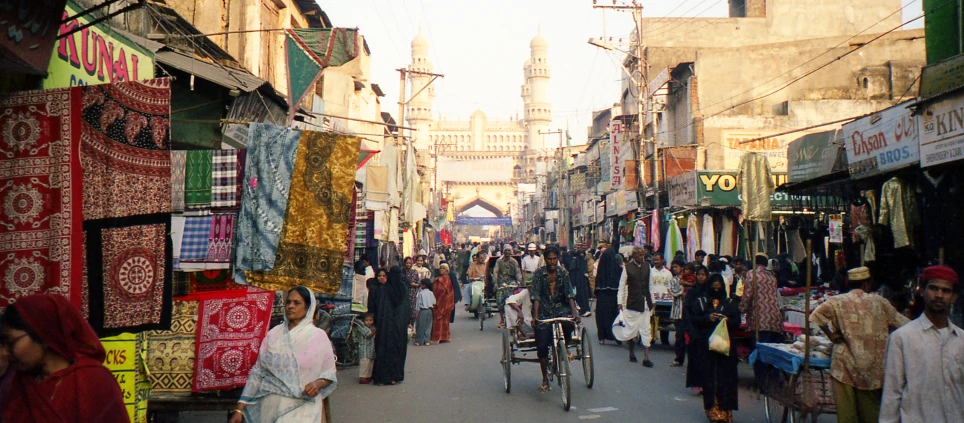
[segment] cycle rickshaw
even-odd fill
[[[576,323],[570,343],[566,343],[562,326],[562,322],[574,322],[574,318],[554,318],[538,321],[551,324],[553,329],[553,339],[550,347],[548,369],[550,382],[555,380],[561,391],[562,405],[566,411],[570,411],[571,401],[571,395],[570,378],[571,378],[569,349],[574,347],[575,353],[571,358],[581,362],[586,387],[591,389],[594,383],[594,367],[591,341],[587,329],[583,327],[581,323]],[[535,357],[525,357],[528,353],[535,354],[536,348],[534,336],[528,336],[514,326],[503,331],[503,346],[501,362],[504,374],[504,385],[506,393],[511,393],[511,365],[523,362],[532,362],[539,363],[539,359]]]

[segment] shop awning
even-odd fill
[[[217,65],[176,51],[166,50],[155,53],[155,59],[158,63],[169,66],[212,82],[230,89],[236,89],[248,93],[256,90],[267,82],[245,71]]]

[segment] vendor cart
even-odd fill
[[[831,360],[826,358],[810,358],[808,368],[803,367],[804,357],[790,349],[788,344],[772,344],[760,343],[749,359],[751,365],[758,360],[769,365],[765,380],[761,389],[764,396],[765,415],[767,423],[803,423],[808,415],[811,422],[816,422],[817,417],[822,414],[837,414],[830,373]]]

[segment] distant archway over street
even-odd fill
[[[475,207],[480,207],[492,213],[497,217],[504,217],[504,211],[499,207],[480,197],[477,197],[458,207],[456,215],[460,215],[466,211]]]

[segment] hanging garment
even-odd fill
[[[701,249],[705,251],[709,255],[716,254],[715,230],[714,226],[713,217],[709,214],[705,214],[703,217],[702,234],[700,243]]]
[[[187,151],[182,150],[178,151],[170,150],[171,158],[171,210],[174,212],[183,212],[185,209],[185,171]]]
[[[644,220],[641,219],[636,221],[636,226],[634,232],[634,246],[644,246],[648,243],[647,236],[648,228]]]
[[[728,216],[723,216],[720,234],[719,249],[719,256],[734,256],[737,251],[737,233],[734,219]]]
[[[389,206],[389,199],[390,197],[388,188],[389,182],[389,170],[388,166],[371,164],[367,166],[365,187],[366,191],[366,205],[369,210],[386,210]]]
[[[660,230],[659,221],[659,213],[657,209],[653,209],[652,213],[650,227],[650,243],[653,247],[654,251],[658,251],[661,247],[659,230]]]
[[[800,263],[806,259],[806,252],[804,244],[798,229],[788,230],[788,236],[789,252],[793,262],[796,263]]]
[[[775,229],[775,246],[777,255],[784,254],[789,252],[789,245],[788,232],[786,223],[779,223]]]
[[[174,301],[173,322],[169,331],[157,331],[149,332],[146,364],[148,368],[152,394],[166,394],[189,395],[192,389],[194,367],[190,363],[195,363],[195,345],[197,333],[198,307],[198,301]]]
[[[672,261],[675,256],[676,251],[681,251],[685,249],[680,228],[678,222],[674,219],[669,222],[666,237],[666,244],[663,253],[666,263],[672,263]]]
[[[699,220],[695,213],[690,215],[690,217],[687,221],[687,228],[686,261],[691,262],[695,261],[695,252],[701,249],[701,234],[698,225]],[[668,263],[672,263],[670,260]]]
[[[291,183],[291,173],[294,167],[295,157],[300,142],[301,132],[283,127],[252,123],[249,130],[249,142],[242,188],[241,209],[237,218],[235,270],[269,270],[275,265],[278,244],[287,208]],[[245,271],[236,271],[233,278],[240,283],[245,283]]]
[[[774,191],[774,183],[771,176],[771,170],[767,156],[754,153],[747,153],[741,159],[737,176],[737,183],[742,202],[742,210],[744,214],[744,220],[753,221],[769,221],[771,213],[770,197]]]
[[[881,203],[878,224],[890,226],[894,239],[894,248],[900,248],[909,246],[913,248],[914,228],[920,224],[920,214],[918,209],[916,195],[911,184],[895,177],[884,183],[881,190]]]
[[[301,285],[321,294],[334,295],[340,291],[342,276],[342,261],[347,243],[348,223],[354,188],[354,179],[360,142],[360,138],[325,132],[303,131],[299,145],[292,174],[287,212],[278,245],[275,266],[255,279],[249,278],[249,283],[270,290],[286,290]]]

